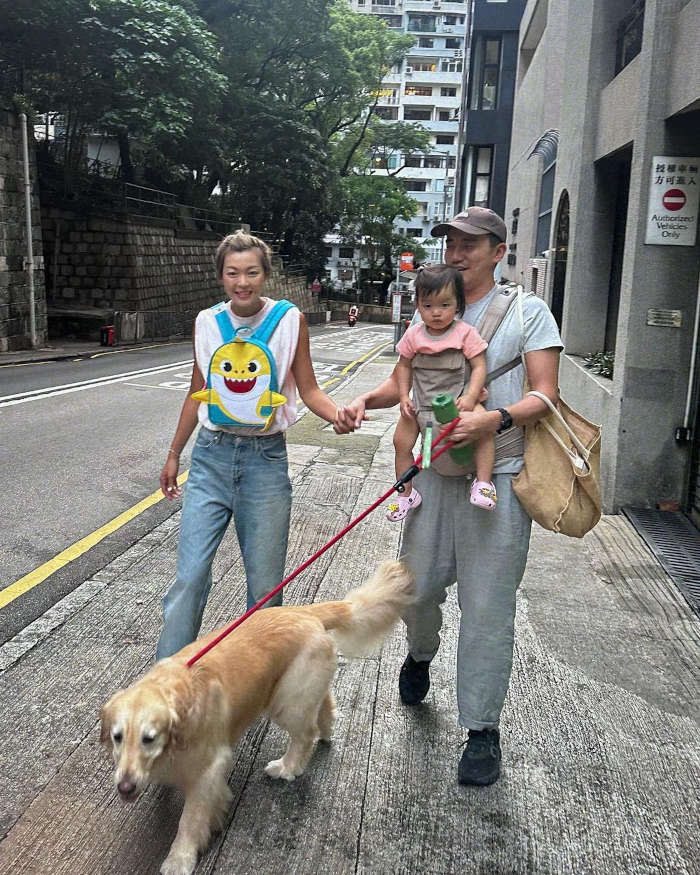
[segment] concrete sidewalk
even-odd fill
[[[372,658],[342,661],[335,684],[339,715],[333,746],[316,750],[306,773],[290,785],[266,778],[262,766],[283,748],[282,733],[262,722],[252,727],[236,750],[230,784],[235,799],[225,828],[199,862],[198,873],[421,873],[697,873],[700,848],[698,830],[700,663],[700,623],[624,516],[607,517],[581,542],[536,530],[519,602],[513,679],[502,722],[503,778],[490,788],[459,788],[455,774],[464,734],[457,726],[454,686],[457,610],[453,593],[446,605],[442,647],[433,665],[431,692],[423,705],[409,710],[399,702],[396,682],[405,651],[400,628]],[[1,873],[156,873],[175,832],[182,802],[173,792],[153,788],[134,805],[124,807],[114,795],[109,758],[98,743],[97,710],[111,693],[135,679],[151,662],[160,622],[160,600],[174,573],[177,513],[0,649],[0,771],[4,785],[0,799]],[[295,498],[287,570],[299,564],[393,483],[393,412],[377,412],[358,435],[339,437],[309,413],[291,431],[288,439]],[[369,574],[379,560],[397,555],[401,528],[376,511],[291,584],[285,598],[295,604],[338,597]],[[236,538],[231,531],[219,551],[204,629],[215,628],[244,610],[245,584]],[[342,394],[348,398],[382,380],[391,364],[382,357],[361,368]]]

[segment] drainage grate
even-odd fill
[[[680,512],[664,512],[650,509],[625,507],[621,510],[630,521],[652,551],[687,600],[694,612],[700,616],[700,531]]]

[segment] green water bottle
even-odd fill
[[[450,395],[442,393],[436,396],[432,402],[432,407],[436,420],[443,425],[448,424],[460,413],[454,400]],[[450,455],[455,462],[466,467],[470,463],[473,453],[473,446],[469,445],[458,448],[453,448],[449,450]]]

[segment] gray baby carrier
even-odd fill
[[[416,354],[412,360],[413,400],[416,408],[421,437],[424,437],[427,422],[432,421],[435,428],[431,405],[432,400],[437,394],[446,393],[456,399],[462,395],[469,380],[471,369],[468,361],[461,349],[450,349],[434,354]],[[498,289],[476,329],[484,341],[490,342],[517,296],[517,285],[509,285]],[[521,427],[515,426],[496,436],[495,460],[522,455],[524,450],[524,433]],[[445,453],[432,463],[432,467],[442,476],[459,476],[472,475],[476,469],[473,460],[468,467],[460,465],[453,460],[450,453]],[[520,364],[522,359],[518,357],[487,374],[486,384]]]

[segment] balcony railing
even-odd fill
[[[619,73],[640,53],[642,44],[644,21],[645,0],[635,0],[629,12],[621,21],[619,25],[616,46],[616,53],[615,76]]]

